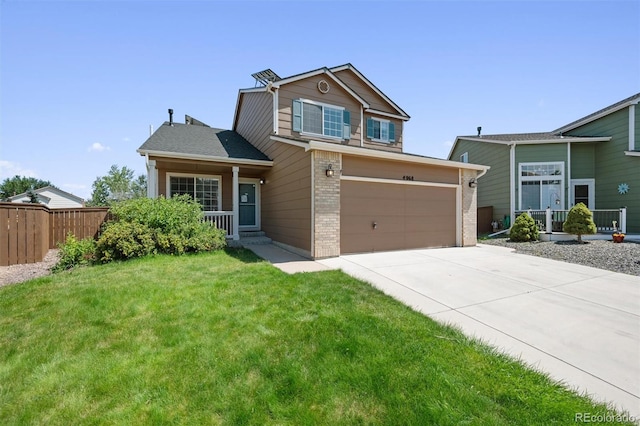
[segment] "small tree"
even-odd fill
[[[563,225],[563,231],[572,234],[577,235],[577,241],[582,243],[582,235],[594,234],[598,231],[594,222],[592,213],[584,203],[578,203],[572,207],[568,213],[567,218]]]
[[[516,219],[511,229],[509,234],[510,240],[516,242],[520,242],[537,241],[539,232],[538,228],[533,218],[526,213],[521,213]]]

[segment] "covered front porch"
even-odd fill
[[[150,158],[147,163],[148,175],[148,197],[153,198],[160,196],[170,197],[185,194],[190,195],[203,206],[204,220],[213,224],[218,228],[225,230],[228,239],[239,240],[242,232],[261,230],[261,186],[264,182],[264,176],[271,164],[245,164],[157,158]]]

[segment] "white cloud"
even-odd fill
[[[17,163],[4,160],[0,160],[0,179],[10,178],[17,175],[27,177],[32,177],[37,178],[38,176],[36,172],[30,169],[26,169],[22,167],[20,163]]]
[[[125,142],[129,142],[131,139],[128,137],[124,137],[123,140]]]
[[[96,142],[92,144],[88,149],[89,152],[94,151],[99,152],[106,151],[110,150],[110,147],[100,144],[102,143]]]

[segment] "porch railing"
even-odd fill
[[[204,220],[213,224],[219,229],[225,229],[227,237],[232,237],[233,233],[233,211],[211,211],[204,213]]]
[[[550,233],[555,232],[562,232],[562,228],[563,224],[566,220],[569,210],[552,210],[549,208],[545,210],[518,210],[514,212],[516,217],[522,213],[528,213],[534,220],[538,226],[540,232]],[[600,209],[592,210],[594,222],[598,232],[618,232],[626,233],[626,207],[624,208],[610,210]]]

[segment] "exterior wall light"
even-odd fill
[[[333,177],[334,175],[334,170],[332,168],[332,164],[329,164],[328,167],[325,172],[327,177]]]
[[[477,180],[475,178],[471,178],[473,179],[470,179],[469,183],[469,187],[472,188],[476,188],[477,186]]]
[[[265,180],[262,176],[259,180],[260,184],[261,185],[265,184]]]

